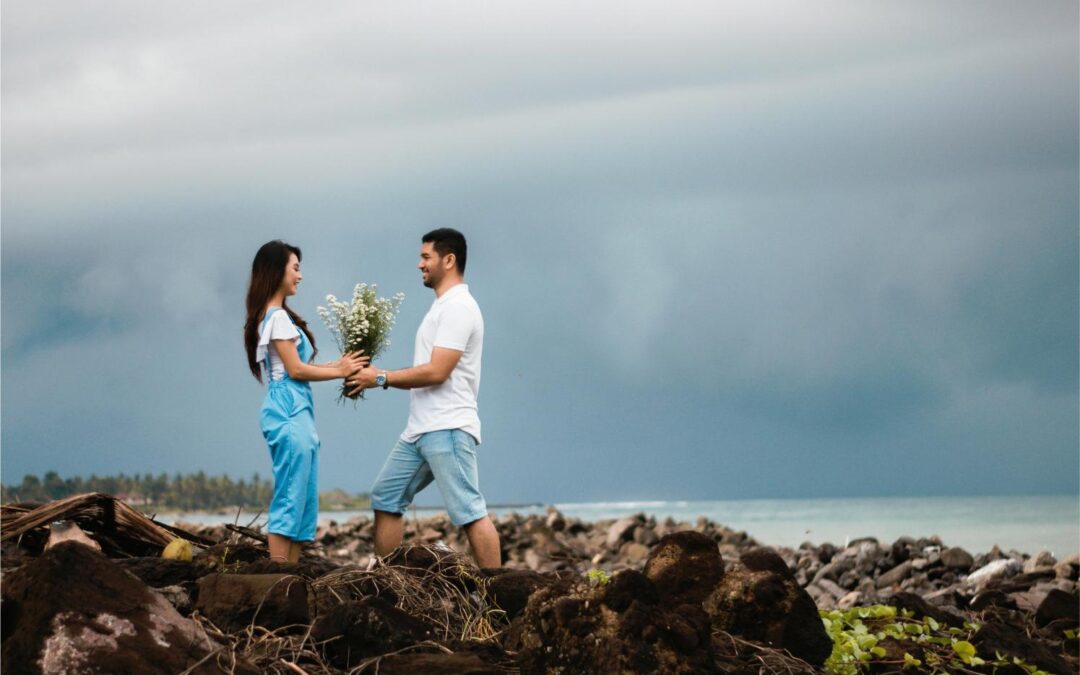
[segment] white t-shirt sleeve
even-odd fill
[[[291,321],[285,309],[277,309],[263,325],[256,353],[256,361],[261,362],[266,358],[268,348],[271,340],[294,340],[300,337],[299,331]]]
[[[451,303],[443,309],[438,319],[436,336],[432,347],[441,347],[464,352],[469,340],[476,327],[475,317],[468,306],[462,303]]]

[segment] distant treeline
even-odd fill
[[[100,492],[112,495],[142,509],[159,511],[167,509],[188,510],[219,509],[241,506],[247,508],[267,508],[272,497],[273,485],[272,480],[264,480],[256,473],[249,479],[234,480],[227,475],[210,477],[203,471],[191,474],[140,474],[128,475],[61,478],[56,471],[49,471],[42,478],[27,474],[19,485],[2,485],[2,502],[45,502],[87,492]],[[366,495],[350,495],[338,490],[320,495],[320,509],[363,508],[368,504]]]

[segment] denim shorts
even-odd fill
[[[442,494],[452,524],[459,526],[473,522],[487,515],[486,503],[479,490],[476,457],[476,441],[470,434],[459,429],[425,432],[413,443],[399,439],[382,468],[372,490],[371,499],[373,510],[402,515],[411,504],[415,495],[434,480]]]

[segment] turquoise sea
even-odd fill
[[[916,537],[938,535],[946,546],[960,546],[972,553],[986,552],[995,545],[1028,553],[1046,549],[1060,557],[1080,550],[1080,495],[1062,496],[925,497],[877,498],[594,502],[554,504],[565,515],[592,521],[643,513],[662,519],[669,517],[692,524],[701,516],[738,530],[744,530],[762,544],[795,547],[803,542],[843,544],[855,538],[873,536],[886,545],[905,535]],[[157,518],[165,522],[181,521],[211,524],[236,521],[237,512],[214,514],[162,514]],[[545,513],[546,507],[540,504],[491,508],[492,515]],[[356,516],[370,516],[370,510],[320,513],[320,522],[345,521]],[[440,509],[417,508],[419,518],[436,514]],[[239,521],[246,525],[257,513],[240,513]]]

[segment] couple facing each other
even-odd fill
[[[447,227],[423,235],[418,266],[425,286],[432,289],[437,297],[417,330],[412,367],[389,371],[368,367],[370,358],[359,353],[346,354],[336,361],[319,365],[312,362],[317,350],[306,322],[285,303],[301,281],[301,249],[276,240],[261,246],[254,259],[248,293],[244,339],[250,370],[261,383],[265,373],[268,387],[260,413],[260,425],[271,456],[274,486],[267,527],[270,559],[280,562],[297,562],[303,542],[314,541],[318,508],[317,468],[320,443],[315,425],[310,382],[344,379],[352,394],[371,387],[406,389],[411,391],[408,424],[384,463],[372,490],[371,501],[375,516],[375,553],[385,557],[401,544],[404,531],[403,515],[417,493],[435,480],[443,496],[452,523],[465,529],[474,556],[481,567],[501,566],[500,541],[479,489],[475,448],[480,442],[480,423],[477,406],[483,339],[483,318],[463,279],[468,248],[463,234]]]

